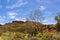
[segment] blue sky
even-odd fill
[[[26,19],[27,16],[28,18],[30,10],[34,11],[36,9],[40,9],[42,13],[45,18],[45,21],[44,19],[42,23],[45,24],[55,24],[56,22],[54,19],[54,17],[58,14],[56,13],[60,12],[60,0],[0,0],[0,24],[4,24],[15,20],[21,20],[25,21]]]

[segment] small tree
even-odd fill
[[[40,22],[41,23],[42,22],[44,18],[40,10],[39,9],[35,9],[37,10],[34,10],[34,12],[30,11],[30,14],[28,18],[29,21]]]
[[[57,32],[59,32],[60,30],[60,13],[56,16],[55,17],[56,22],[57,20],[56,29],[57,27]]]
[[[40,27],[41,30],[42,28],[43,27],[39,25],[41,24],[42,26],[41,22],[42,24],[42,22],[44,18],[40,10],[41,9],[38,9],[34,10],[34,12],[30,11],[30,14],[28,18],[26,19],[29,21],[35,22],[32,24],[35,24],[31,26],[36,27],[36,29],[34,29],[33,34],[37,35],[35,33],[35,32],[38,33]],[[41,31],[42,34],[42,29]],[[39,24],[37,23],[41,23]],[[28,24],[27,23],[27,25],[28,25]]]

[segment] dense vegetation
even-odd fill
[[[25,22],[21,21],[14,21],[11,23],[6,23],[5,25],[1,25],[0,28],[0,36],[5,40],[60,40],[59,34],[60,35],[59,33],[58,35],[56,29],[55,25],[44,25],[38,22],[34,22],[28,21]]]

